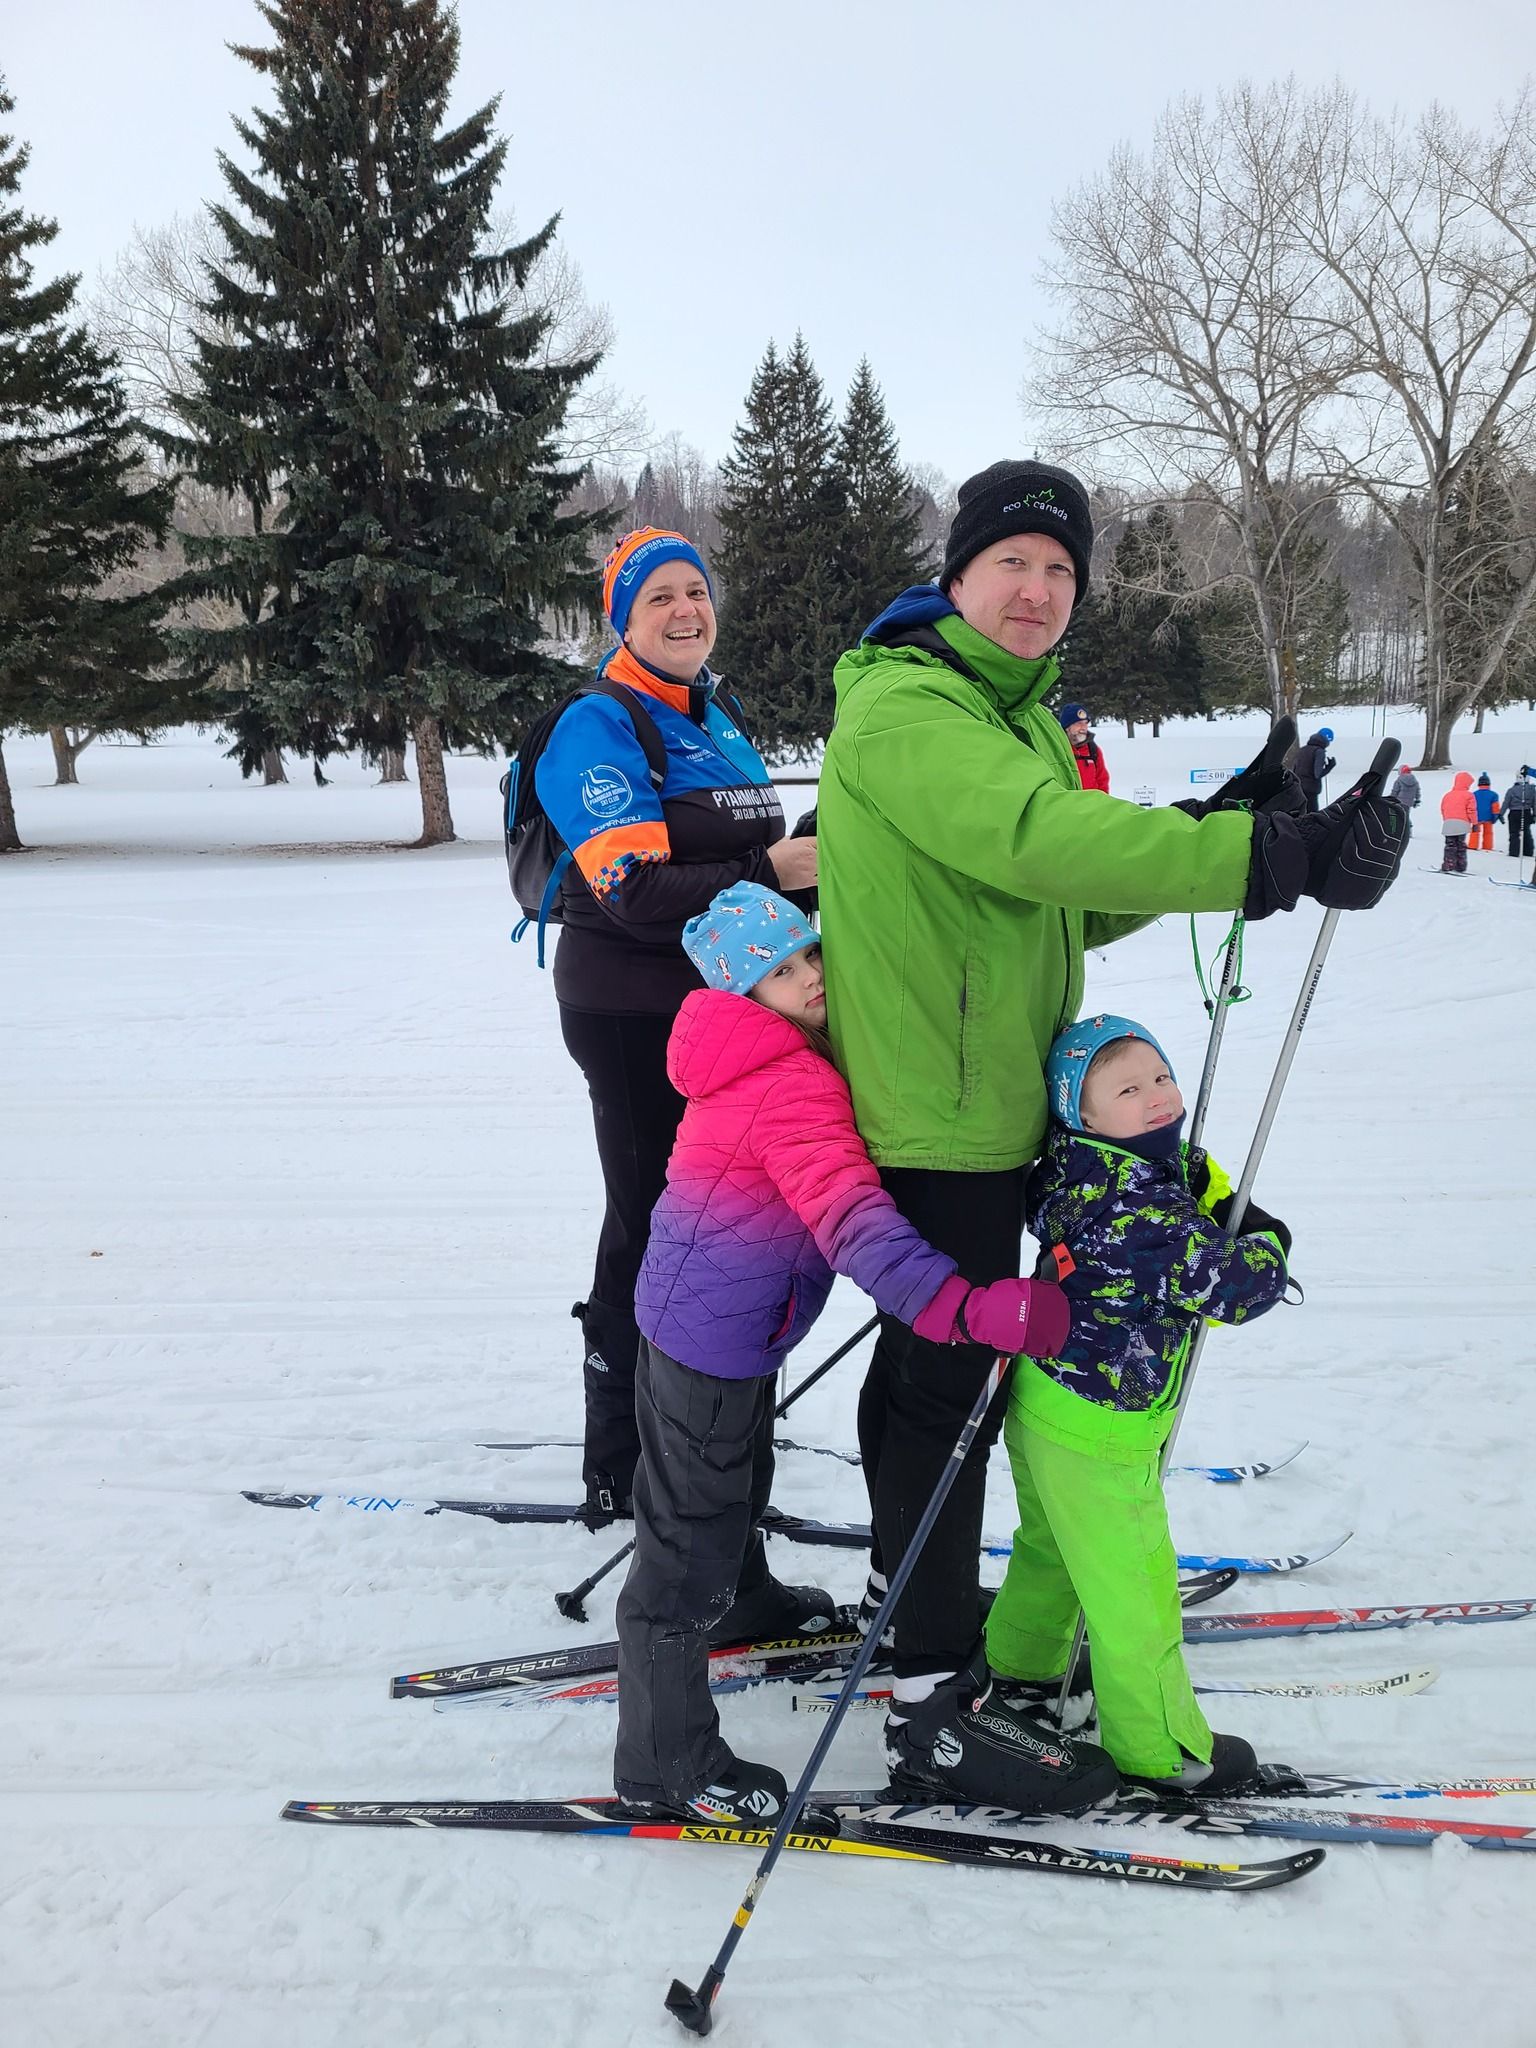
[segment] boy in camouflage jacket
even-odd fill
[[[1165,1056],[1149,1032],[1124,1018],[1099,1016],[1067,1028],[1053,1044],[1046,1070],[1053,1119],[1045,1151],[1027,1183],[1027,1218],[1073,1305],[1073,1335],[1058,1357],[1015,1361],[1005,1431],[1020,1513],[1011,1562],[987,1627],[988,1662],[1024,1703],[1052,1699],[1068,1660],[1079,1605],[1087,1618],[1100,1739],[1125,1776],[1224,1791],[1252,1777],[1257,1763],[1246,1741],[1213,1734],[1194,1696],[1184,1661],[1176,1563],[1158,1469],[1198,1318],[1237,1324],[1268,1310],[1286,1291],[1289,1232],[1251,1203],[1234,1238],[1226,1238],[1232,1184],[1200,1148],[1182,1143],[1183,1101]]]

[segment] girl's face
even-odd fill
[[[820,1028],[826,1024],[826,1011],[820,944],[813,942],[774,967],[754,985],[749,993],[765,1006],[795,1022]]]
[[[1095,1060],[1084,1082],[1081,1098],[1082,1125],[1086,1132],[1113,1140],[1136,1138],[1173,1122],[1183,1111],[1183,1096],[1159,1052],[1143,1040],[1119,1040],[1107,1056]]]

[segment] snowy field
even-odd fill
[[[387,846],[416,834],[417,796],[338,763],[334,788],[245,786],[212,743],[189,733],[149,749],[91,747],[78,789],[53,789],[46,742],[6,742],[26,856],[0,861],[0,1538],[6,1682],[0,1700],[0,2036],[32,2048],[194,2048],[664,2043],[681,2037],[660,2004],[671,1975],[698,1980],[751,1871],[746,1853],[570,1838],[322,1830],[277,1824],[285,1798],[589,1795],[609,1784],[610,1711],[442,1713],[387,1697],[390,1674],[610,1633],[613,1580],[581,1632],[551,1602],[614,1547],[611,1534],[248,1506],[240,1488],[573,1499],[576,1453],[492,1454],[477,1443],[579,1429],[576,1300],[587,1284],[600,1193],[583,1092],[529,947],[511,948],[493,763],[450,763],[459,844],[422,855]],[[1343,920],[1258,1189],[1293,1226],[1307,1302],[1209,1344],[1180,1456],[1226,1462],[1311,1442],[1290,1470],[1240,1488],[1170,1482],[1181,1549],[1291,1551],[1354,1528],[1350,1544],[1304,1576],[1245,1584],[1224,1603],[1252,1608],[1536,1596],[1531,1189],[1536,901],[1480,879],[1514,875],[1505,853],[1471,855],[1472,879],[1439,879],[1434,775],[1400,884],[1376,913]],[[716,2033],[740,2048],[1001,2041],[1527,2048],[1536,2040],[1536,1857],[1340,1846],[1305,1882],[1268,1894],[1202,1897],[1019,1873],[786,1858],[729,1975]],[[1232,1701],[1221,1722],[1297,1765],[1405,1776],[1536,1771],[1536,1619],[1504,1625],[1199,1649],[1196,1677],[1345,1676],[1437,1663],[1439,1683],[1410,1700]],[[1318,921],[1308,909],[1253,930],[1208,1132],[1217,1156],[1238,1167]],[[1186,921],[1173,918],[1090,963],[1090,998],[1151,1023],[1192,1084],[1205,1038]],[[1191,768],[1237,766],[1260,726],[1174,725],[1158,741],[1100,732],[1118,792],[1188,793]],[[729,1738],[795,1775],[813,1728],[765,1692],[725,1702]],[[828,1458],[785,1457],[779,1504],[839,1520],[865,1513],[857,1473]],[[1455,753],[1502,790],[1536,749],[1536,723],[1510,712]],[[851,1446],[858,1369],[850,1360],[796,1411],[802,1439]],[[878,1783],[876,1717],[857,1715],[838,1740],[830,1780]],[[778,1570],[857,1592],[857,1556],[776,1546]],[[799,1365],[815,1363],[868,1312],[842,1285]],[[1372,751],[1365,712],[1336,714],[1338,789]],[[1536,1798],[1427,1809],[1536,1823]],[[1010,1529],[1000,1453],[989,1527]]]

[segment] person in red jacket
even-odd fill
[[[1088,712],[1084,706],[1074,703],[1062,705],[1057,715],[1071,743],[1083,788],[1109,793],[1110,785],[1109,775],[1103,754],[1091,732]]]
[[[1477,820],[1477,809],[1470,772],[1463,771],[1456,774],[1452,788],[1441,801],[1442,830],[1444,835],[1444,854],[1441,873],[1466,874],[1468,870],[1467,855],[1468,837]]]

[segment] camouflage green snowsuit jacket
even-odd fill
[[[1076,1269],[1062,1282],[1072,1304],[1072,1335],[1060,1358],[1034,1361],[1038,1370],[1070,1393],[1124,1414],[1164,1410],[1176,1401],[1195,1317],[1237,1325],[1268,1310],[1284,1294],[1288,1267],[1278,1239],[1266,1231],[1229,1240],[1208,1211],[1232,1189],[1224,1172],[1199,1148],[1185,1144],[1168,1160],[1150,1160],[1054,1123],[1025,1193],[1029,1226],[1045,1248],[1066,1245]]]

